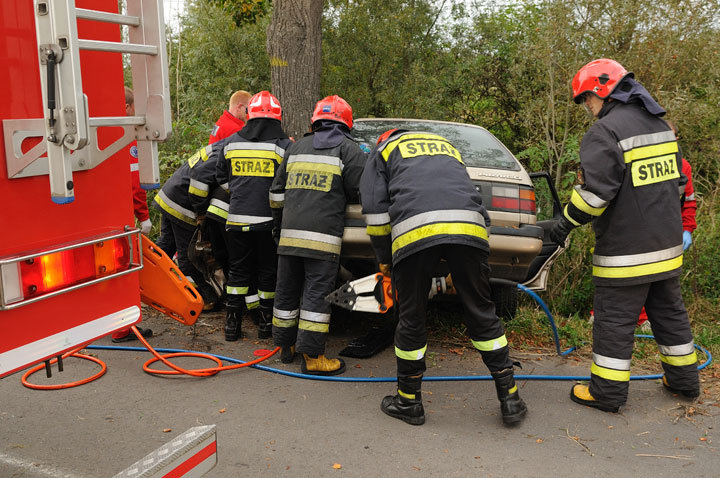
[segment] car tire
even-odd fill
[[[491,287],[491,298],[496,307],[496,315],[502,320],[510,320],[514,318],[517,311],[518,301],[518,291],[517,287],[501,284],[493,284]]]

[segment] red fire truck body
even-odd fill
[[[153,124],[143,116],[153,102],[153,79],[135,80],[137,117],[125,117],[123,60],[110,42],[121,43],[121,23],[140,30],[146,6],[138,15],[118,15],[118,0],[65,0],[11,0],[0,2],[0,117],[3,125],[3,142],[0,153],[0,377],[56,356],[140,321],[139,271],[143,266],[133,212],[128,145],[133,139],[147,140],[152,133],[143,136]],[[148,161],[141,160],[141,181],[157,184],[157,147],[155,143],[154,167],[147,171]],[[65,36],[61,26],[68,18],[53,18],[53,33],[45,31],[47,16],[68,14],[77,31]],[[60,171],[44,151],[50,147],[59,148],[71,170]],[[51,68],[39,39],[44,35],[51,37],[58,67]],[[87,98],[84,106],[65,99],[71,80],[80,83],[78,91]],[[79,77],[62,76],[62,69],[69,66],[79,43]],[[164,128],[155,129],[154,139],[164,139],[169,130],[169,108],[162,106]],[[155,51],[154,57],[166,62],[163,43]],[[60,177],[60,189],[50,183]],[[87,136],[87,145],[82,145],[82,135]],[[48,108],[54,99],[56,109]],[[81,132],[83,119],[87,129]]]

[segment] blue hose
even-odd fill
[[[321,376],[300,373],[259,365],[254,365],[250,367],[260,370],[296,378],[324,381],[339,382],[396,382],[397,377],[355,377]],[[532,297],[540,306],[548,317],[553,333],[557,353],[561,356],[565,356],[577,348],[573,346],[562,353],[557,328],[553,317],[548,307],[537,294],[521,284],[517,284],[518,288]],[[515,380],[562,381],[590,381],[590,376],[548,375],[525,375],[515,374]],[[422,381],[470,381],[493,380],[491,375],[463,375],[459,376],[424,376]],[[154,349],[158,352],[165,353],[202,353],[235,364],[247,363],[234,358],[202,352],[198,352],[179,349]],[[149,352],[145,347],[134,347],[95,345],[85,347],[89,349]],[[695,344],[695,348],[705,354],[707,358],[705,362],[698,366],[698,370],[702,370],[712,362],[712,355],[707,349]],[[632,375],[629,380],[650,380],[662,378],[663,374],[652,374],[648,375]],[[654,336],[640,334],[634,336],[640,338],[654,338]]]

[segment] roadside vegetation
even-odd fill
[[[570,98],[570,81],[579,67],[593,59],[606,56],[622,62],[657,99],[680,129],[680,145],[692,166],[698,206],[694,244],[686,254],[682,285],[697,342],[720,358],[720,286],[720,135],[720,0],[611,0],[599,3],[588,0],[521,0],[509,2],[470,2],[455,0],[326,0],[323,31],[323,94],[340,94],[352,105],[355,117],[409,117],[460,121],[480,125],[490,130],[515,153],[529,171],[549,171],[563,201],[567,201],[576,177],[579,143],[591,120]],[[235,89],[270,90],[270,68],[265,46],[268,10],[243,18],[209,0],[192,0],[177,28],[168,30],[174,134],[161,148],[161,172],[164,181],[186,157],[207,142],[209,131]],[[541,295],[554,312],[563,342],[568,346],[591,341],[590,314],[593,290],[590,273],[593,233],[587,226],[572,233],[570,245],[554,266],[548,290]],[[529,298],[522,298],[519,314],[506,326],[517,344],[553,345],[544,315]],[[639,360],[651,353],[641,346],[635,352]],[[539,189],[539,201],[547,200]],[[441,320],[436,328],[446,330]]]

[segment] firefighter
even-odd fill
[[[480,353],[494,380],[503,420],[506,425],[514,425],[523,421],[528,409],[520,397],[514,380],[513,365],[503,327],[495,312],[495,306],[490,297],[488,256],[489,252],[488,233],[489,217],[479,194],[469,177],[459,151],[445,138],[431,133],[390,130],[382,134],[365,167],[361,181],[361,200],[369,234],[383,273],[392,277],[396,292],[399,322],[395,332],[395,352],[397,359],[397,394],[384,397],[380,406],[384,413],[414,425],[422,425],[425,420],[421,391],[427,345],[426,309],[431,279],[441,259],[447,261],[454,283],[466,312],[464,320],[473,345]]]
[[[311,120],[312,132],[289,148],[270,189],[270,203],[273,212],[275,237],[278,242],[278,273],[275,304],[273,311],[273,337],[276,345],[282,347],[281,360],[285,363],[291,362],[294,356],[293,345],[302,357],[302,372],[316,375],[337,375],[345,370],[344,360],[325,356],[325,345],[329,330],[331,306],[324,298],[334,290],[338,271],[347,201],[357,201],[359,182],[367,156],[351,138],[350,133],[353,124],[351,106],[342,98],[334,94],[317,102]]]
[[[271,234],[273,222],[268,197],[271,183],[291,141],[281,128],[282,110],[277,98],[267,91],[261,91],[252,97],[248,105],[248,120],[243,129],[228,138],[217,164],[216,178],[218,183],[230,193],[229,208],[226,225],[229,249],[229,275],[226,288],[227,298],[227,314],[225,330],[225,341],[237,341],[241,334],[241,315],[246,306],[245,300],[254,276],[257,277],[260,317],[259,338],[269,338],[272,334],[272,309],[274,300],[277,265],[276,245]]]
[[[684,192],[685,178],[681,173],[681,156],[674,133],[661,117],[665,111],[621,64],[609,59],[599,59],[586,64],[576,74],[572,82],[573,99],[578,104],[583,103],[597,120],[583,137],[579,153],[583,183],[575,187],[561,218],[549,233],[553,241],[563,246],[572,228],[592,222],[596,238],[593,260],[593,281],[595,285],[593,335],[593,360],[589,385],[575,384],[571,391],[571,399],[578,403],[615,413],[625,404],[628,393],[634,332],[638,316],[644,304],[659,349],[664,375],[662,381],[666,388],[690,398],[700,395],[696,353],[687,313],[682,300],[679,278],[681,271],[683,248],[680,195]]]
[[[193,155],[178,168],[166,182],[154,198],[154,206],[162,212],[160,236],[156,244],[171,258],[177,252],[177,261],[179,269],[198,290],[204,301],[203,310],[213,310],[217,298],[210,285],[206,283],[202,275],[188,259],[188,247],[193,234],[198,223],[198,216],[193,210],[189,195],[190,181],[190,171],[208,154],[212,147],[207,145]]]
[[[141,233],[145,235],[149,235],[152,229],[152,223],[150,219],[147,201],[146,191],[141,188],[139,177],[139,170],[137,140],[131,142],[128,148],[133,199],[133,206],[134,214],[140,226]],[[128,341],[137,340],[135,334],[131,332],[131,328],[125,328],[113,334],[111,338],[113,342],[118,343]],[[132,89],[125,87],[125,108],[127,116],[135,116],[134,97]],[[152,337],[153,333],[151,329],[145,328],[137,327],[141,334],[146,338]]]
[[[202,225],[208,233],[214,258],[222,267],[226,281],[229,273],[229,258],[227,242],[226,221],[229,205],[229,194],[214,181],[216,160],[210,162],[205,169],[211,176],[212,187],[209,192],[210,203],[207,208],[206,221]],[[229,101],[229,107],[217,121],[210,136],[208,144],[213,144],[228,137],[242,129],[247,119],[247,107],[252,94],[243,90],[237,90],[231,97]],[[254,279],[250,287],[249,294],[245,296],[246,308],[250,313],[254,323],[259,325],[259,299]],[[197,171],[197,175],[205,175],[206,172]]]
[[[214,126],[209,138],[208,144],[212,144],[233,134],[243,128],[247,119],[247,109],[248,103],[252,95],[248,92],[243,90],[238,90],[231,95],[229,102],[228,110],[225,110]]]

